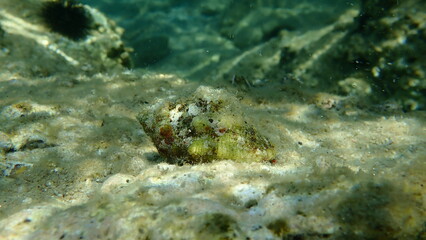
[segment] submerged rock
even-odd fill
[[[172,163],[199,163],[208,162],[218,159],[228,159],[240,162],[269,161],[275,157],[275,151],[273,146],[267,138],[259,134],[255,128],[243,120],[241,113],[235,104],[238,100],[223,91],[202,86],[198,88],[191,97],[173,102],[167,102],[163,101],[146,108],[139,114],[138,119],[145,131],[151,138],[155,145],[160,155],[166,158]]]

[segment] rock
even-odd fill
[[[22,76],[34,75],[44,77],[60,72],[76,72],[93,74],[107,70],[121,70],[130,67],[130,49],[125,47],[121,37],[124,30],[118,26],[99,11],[88,6],[75,3],[70,5],[71,0],[61,3],[56,2],[42,4],[38,1],[23,1],[20,6],[21,10],[17,10],[14,4],[2,1],[0,7],[0,21],[1,49],[8,49],[8,64],[3,67],[10,72],[19,71]],[[72,13],[80,17],[80,28],[76,26],[76,18],[69,22],[66,17],[73,17]],[[50,11],[55,12],[55,7],[62,5],[53,17]],[[26,65],[20,60],[24,59],[34,63]],[[27,16],[33,16],[33,20],[28,20]],[[46,7],[51,9],[53,4],[53,8],[46,12]],[[31,27],[33,23],[37,28]],[[29,51],[33,54],[28,56]],[[60,14],[65,12],[66,16]]]

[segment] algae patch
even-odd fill
[[[260,135],[256,129],[245,121],[236,104],[239,101],[222,90],[201,86],[195,92],[192,96],[172,102],[161,101],[144,109],[137,118],[146,132],[151,138],[159,153],[173,163],[201,163],[219,159],[228,159],[240,162],[271,161],[275,156],[274,147],[266,137]]]

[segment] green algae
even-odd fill
[[[236,220],[231,216],[225,214],[217,213],[209,213],[211,214],[206,214],[204,222],[201,226],[199,230],[200,234],[199,234],[201,238],[208,239],[215,239],[219,240],[232,239],[237,239],[238,225]]]

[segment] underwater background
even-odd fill
[[[0,0],[0,239],[345,239],[426,239],[426,113],[426,4],[420,0],[353,0],[343,1],[321,0],[260,0],[246,1],[218,0],[192,1],[164,0],[151,1],[135,0]]]
[[[244,76],[251,82],[269,81],[273,85],[284,78],[295,78],[303,83],[305,87],[346,95],[354,93],[350,85],[364,85],[357,91],[367,91],[376,104],[398,104],[405,110],[425,109],[425,84],[421,81],[423,69],[417,54],[425,51],[424,35],[410,11],[421,12],[416,3],[404,3],[405,7],[400,5],[398,1],[296,1],[252,1],[248,2],[228,1],[161,1],[151,2],[135,1],[85,1],[100,9],[126,29],[122,39],[134,49],[133,55],[134,67],[145,67],[181,75],[189,79],[198,81],[229,80],[234,74]],[[217,72],[223,63],[230,61],[256,47],[260,60],[250,62],[225,72]],[[341,29],[333,29],[326,33],[320,33],[320,29],[333,25],[341,24]],[[264,63],[278,53],[279,62]],[[308,59],[315,62],[301,70],[301,64],[307,63]],[[303,38],[310,42],[297,42],[296,36]],[[262,67],[260,62],[270,66]],[[310,39],[308,34],[314,35]]]

